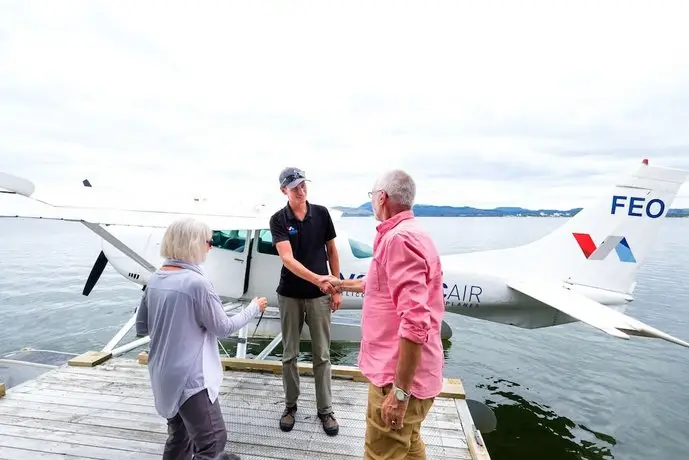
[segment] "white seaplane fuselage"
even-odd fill
[[[480,260],[475,260],[475,253],[447,255],[441,256],[443,267],[443,283],[446,311],[527,328],[536,328],[576,321],[535,300],[524,299],[522,295],[508,287],[507,281],[522,265],[510,268],[501,257],[492,264],[485,258],[491,251],[481,252]],[[213,284],[217,293],[224,302],[240,301],[247,302],[256,297],[266,297],[270,305],[277,306],[277,289],[283,264],[273,244],[270,229],[250,230],[227,229],[214,231],[214,244],[202,266],[203,271]],[[336,241],[340,265],[339,278],[344,279],[363,278],[366,274],[372,259],[372,248],[366,243],[354,239],[338,228]],[[155,266],[161,266],[160,246],[164,229],[108,226],[108,231]],[[103,239],[102,250],[115,270],[130,281],[145,287],[151,273]],[[581,286],[575,287],[604,305],[621,307],[633,299],[630,295]],[[364,294],[353,292],[343,292],[340,310],[361,310]],[[477,266],[480,261],[484,266]]]
[[[638,169],[612,186],[610,191],[572,217],[563,221],[563,225],[544,237],[525,245],[506,249],[442,255],[444,299],[447,312],[530,329],[582,321],[614,337],[628,339],[633,335],[659,338],[687,347],[687,343],[622,313],[632,298],[639,267],[651,250],[660,225],[687,176],[685,171],[648,165],[646,161]],[[256,336],[276,336],[279,332],[276,292],[283,263],[272,243],[267,214],[253,216],[224,214],[196,214],[214,229],[213,247],[202,267],[221,298],[239,308],[254,297],[266,297],[273,309],[265,314]],[[128,280],[144,286],[152,272],[161,264],[160,245],[166,226],[181,214],[127,210],[108,211],[53,205],[50,213],[2,213],[6,217],[25,217],[79,221],[103,238],[103,253],[109,263]],[[352,238],[337,227],[337,243],[341,279],[365,277],[372,260],[372,249],[368,244]],[[340,312],[333,315],[333,340],[360,340],[358,320],[344,312],[362,308],[364,294],[344,293]],[[0,173],[0,188],[50,205],[49,199],[35,197],[33,184],[25,179]],[[452,335],[451,328],[444,322],[442,334],[445,339]],[[303,338],[308,339],[308,330],[305,326]]]

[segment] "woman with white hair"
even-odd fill
[[[138,310],[136,326],[138,336],[150,335],[150,346],[148,368],[157,412],[168,421],[168,435],[162,460],[195,459],[199,460],[220,458],[239,459],[236,455],[222,454],[228,439],[218,398],[219,388],[223,377],[217,341],[218,337],[227,337],[244,326],[259,312],[265,311],[267,302],[265,298],[256,298],[241,312],[229,318],[224,310],[221,301],[210,282],[199,268],[211,247],[212,230],[204,223],[193,219],[181,219],[171,224],[165,232],[161,246],[161,255],[165,260],[161,268],[151,275]]]

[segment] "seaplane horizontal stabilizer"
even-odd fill
[[[593,300],[579,293],[561,286],[532,281],[520,280],[511,280],[506,283],[510,288],[539,301],[578,320],[588,324],[613,336],[624,339],[629,339],[629,334],[660,338],[689,348],[689,343],[685,342]]]

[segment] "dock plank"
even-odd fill
[[[127,459],[160,459],[167,435],[166,421],[155,412],[147,367],[131,359],[114,358],[94,366],[63,366],[8,390],[0,402],[0,459],[56,458]],[[345,379],[333,379],[333,404],[340,427],[340,435],[331,438],[324,433],[316,416],[315,388],[312,376],[301,376],[302,390],[295,428],[287,434],[278,429],[278,422],[283,406],[282,378],[272,372],[263,373],[247,370],[226,371],[219,395],[228,433],[228,451],[235,452],[244,459],[266,460],[277,459],[317,459],[328,460],[359,459],[363,457],[367,387],[366,383]],[[460,396],[438,398],[422,428],[422,436],[427,446],[428,458],[473,460],[465,432],[456,402],[464,402],[462,388]]]

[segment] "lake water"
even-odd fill
[[[556,460],[582,459],[667,460],[685,458],[689,442],[689,393],[685,388],[689,375],[689,350],[661,340],[637,338],[627,341],[616,339],[580,323],[532,331],[449,314],[445,320],[454,328],[454,336],[446,348],[446,377],[461,377],[470,398],[483,401],[494,407],[498,420],[498,430],[485,436],[493,460]],[[2,320],[0,354],[27,346],[80,353],[86,350],[101,348],[133,312],[141,292],[108,266],[89,298],[80,293],[101,246],[97,237],[79,224],[2,219],[0,223],[0,316]],[[641,270],[634,301],[626,313],[681,338],[689,339],[689,219],[666,219],[651,256]],[[425,223],[443,253],[507,247],[536,239],[564,223],[560,218],[424,218]],[[375,230],[371,218],[345,218],[338,224],[357,237],[371,240]],[[354,365],[358,350],[355,345],[333,346],[333,362]]]

